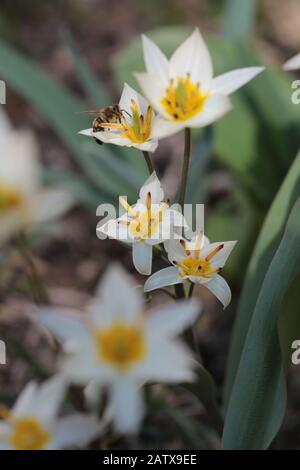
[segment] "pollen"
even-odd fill
[[[179,269],[179,274],[183,277],[190,276],[195,277],[210,278],[215,274],[221,271],[221,268],[212,266],[211,260],[219,251],[223,249],[224,244],[220,244],[205,256],[205,258],[201,256],[202,235],[199,235],[196,240],[195,248],[192,252],[186,248],[185,240],[181,243],[186,253],[186,257],[180,262],[176,262],[176,264]]]
[[[0,184],[0,214],[2,214],[11,209],[17,208],[21,205],[22,199],[20,193],[15,189],[10,188]]]
[[[99,359],[115,367],[122,372],[127,371],[132,366],[142,360],[146,352],[145,339],[141,328],[136,325],[127,325],[119,322],[104,330],[97,330],[95,334],[97,352]]]
[[[119,136],[123,138],[129,139],[132,143],[137,144],[141,144],[147,141],[151,137],[152,126],[153,110],[151,106],[148,106],[147,110],[145,115],[142,114],[140,109],[137,103],[132,99],[131,102],[131,114],[129,118],[123,116],[123,122],[119,124],[115,123],[105,123],[101,125],[102,128],[107,129],[113,130],[120,131]]]
[[[185,78],[179,77],[175,80],[171,80],[168,87],[167,87],[165,96],[161,99],[161,103],[164,107],[165,111],[169,114],[174,121],[185,121],[193,117],[203,111],[205,103],[209,95],[201,92],[200,84],[195,84],[191,81],[189,73]]]
[[[43,450],[48,442],[50,438],[49,434],[38,421],[34,418],[21,418],[16,421],[14,425],[14,430],[10,437],[10,441],[12,446],[17,450]]]

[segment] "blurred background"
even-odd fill
[[[300,50],[300,0],[172,0],[143,2],[136,0],[55,0],[51,2],[11,0],[0,0],[0,78],[7,83],[6,110],[15,129],[30,128],[37,138],[44,184],[65,186],[76,196],[76,206],[55,225],[49,225],[31,236],[36,262],[54,304],[83,307],[92,294],[107,265],[117,259],[134,275],[130,252],[115,241],[99,241],[94,233],[97,224],[96,207],[103,202],[116,203],[118,194],[126,194],[133,203],[139,187],[148,175],[139,151],[97,145],[76,133],[91,125],[91,119],[79,112],[117,102],[124,81],[137,88],[132,72],[144,70],[139,34],[145,32],[169,55],[195,26],[199,26],[212,53],[216,75],[238,67],[266,64],[269,70],[233,96],[234,111],[213,126],[195,133],[187,203],[205,203],[206,230],[211,241],[238,239],[239,242],[224,273],[234,293],[231,305],[225,313],[205,289],[198,287],[195,293],[205,301],[205,312],[198,326],[199,343],[204,364],[213,376],[221,395],[231,332],[245,270],[264,218],[300,146],[300,107],[291,104],[291,76],[281,71],[281,64]],[[31,306],[22,262],[11,246],[1,247],[0,268],[0,338],[7,339],[9,366],[0,369],[0,400],[11,401],[30,377],[47,375],[54,365],[54,358],[43,338],[25,317]],[[217,444],[205,409],[195,409],[194,401],[179,392],[175,397],[171,392],[167,399],[170,409],[163,413],[157,402],[142,437],[143,447],[214,448]],[[176,196],[182,161],[183,143],[182,134],[163,140],[153,158],[169,198]],[[273,444],[274,448],[300,448],[300,379],[298,373],[290,373],[288,412],[282,430]],[[156,294],[155,301],[167,301],[163,294]],[[176,408],[183,403],[185,412],[181,414]],[[161,421],[169,424],[159,428]]]

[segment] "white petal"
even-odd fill
[[[155,273],[150,277],[149,277],[144,286],[144,291],[147,292],[164,287],[181,283],[183,282],[183,279],[179,276],[177,267],[169,267],[161,270]]]
[[[102,427],[96,416],[79,414],[75,414],[70,416],[62,418],[57,424],[55,428],[55,447],[59,449],[63,449],[76,446],[85,446],[97,437],[98,437],[102,429]]]
[[[42,325],[48,329],[61,341],[71,343],[81,338],[85,331],[85,325],[84,316],[77,311],[65,308],[45,307],[37,307],[35,313],[34,318]]]
[[[119,320],[129,323],[135,322],[137,317],[143,311],[143,299],[141,294],[136,288],[136,284],[128,274],[120,265],[113,264],[106,272],[100,284],[96,294],[98,298],[96,302],[92,304],[91,309],[93,319],[100,327],[104,328]]]
[[[37,223],[41,223],[50,221],[58,217],[63,214],[71,208],[74,204],[74,197],[70,191],[62,189],[50,189],[41,191],[37,194],[32,203],[33,222]]]
[[[123,434],[135,434],[139,430],[144,413],[144,407],[140,391],[136,383],[125,379],[119,380],[113,386],[111,392],[111,401],[114,417],[114,424],[116,432]]]
[[[119,240],[125,242],[129,243],[133,241],[129,233],[127,225],[119,222],[120,219],[111,219],[102,225],[98,227],[97,226],[97,231],[102,233],[106,235],[107,237]]]
[[[216,248],[221,245],[223,245],[223,248],[212,258],[211,263],[213,267],[218,267],[223,268],[230,254],[237,242],[238,241],[227,241],[229,242],[224,242],[214,243],[207,246],[203,250],[202,256],[206,258],[207,254]]]
[[[121,109],[127,111],[130,115],[131,113],[131,102],[132,98],[138,105],[138,95],[136,91],[126,83],[125,82],[123,89],[121,97],[119,103],[119,105]]]
[[[146,325],[155,338],[161,340],[161,337],[173,337],[180,334],[188,327],[193,324],[201,312],[202,306],[200,302],[195,300],[186,301],[182,300],[175,304],[173,303],[168,304],[157,309],[151,310],[147,316]]]
[[[36,395],[34,406],[34,415],[40,419],[43,423],[51,424],[56,416],[61,405],[63,401],[66,390],[66,383],[63,377],[59,375],[56,375],[42,384],[39,388]]]
[[[221,276],[217,274],[208,282],[204,284],[217,298],[223,305],[225,309],[229,304],[231,300],[231,292],[230,288],[225,280]]]
[[[284,64],[283,69],[287,71],[291,71],[300,69],[300,53],[298,53],[298,54],[290,59]]]
[[[140,198],[139,202],[143,203],[146,207],[146,201],[148,193],[151,193],[151,204],[160,204],[164,198],[164,192],[161,186],[161,184],[155,172],[153,172],[143,185],[139,193]]]
[[[79,134],[88,136],[90,137],[94,137],[94,135],[93,128],[89,128],[89,129],[82,130],[78,132]]]
[[[15,188],[20,191],[21,196],[32,197],[39,188],[40,174],[40,167],[38,161],[38,152],[36,140],[33,134],[29,131],[11,131],[6,137],[3,143],[5,148],[1,147],[0,162],[0,181],[9,187]]]
[[[217,95],[215,94],[210,96],[207,100],[205,104],[204,110],[197,115],[191,119],[185,122],[185,126],[193,128],[203,127],[213,123],[217,120],[222,117],[232,109],[232,106],[229,99],[224,95]]]
[[[166,339],[162,342],[158,342],[154,341],[151,348],[151,352],[143,363],[141,363],[139,368],[136,369],[136,376],[145,381],[153,381],[169,383],[179,383],[192,381],[195,377],[192,369],[194,365],[193,356],[184,343],[178,340],[170,340]]]
[[[210,89],[211,82],[213,75],[213,69],[210,54],[198,28],[196,28],[192,34],[182,43],[172,56],[170,60],[170,74],[171,78],[175,78],[189,74],[193,83],[200,83],[201,91],[206,92]]]
[[[30,381],[26,386],[21,393],[13,407],[12,412],[13,416],[16,418],[26,415],[30,415],[33,409],[38,388],[36,382]]]
[[[246,84],[263,71],[265,70],[265,67],[249,67],[247,68],[237,69],[221,75],[213,79],[212,86],[212,93],[228,95],[232,94],[234,92]]]
[[[133,263],[135,267],[140,274],[147,275],[151,274],[152,266],[152,246],[146,243],[141,242],[137,242],[133,244]]]
[[[182,245],[178,239],[172,239],[164,242],[164,246],[169,258],[170,262],[177,261],[182,261],[185,257],[186,259],[186,253]]]
[[[185,128],[186,126],[186,122],[184,121],[180,122],[176,122],[169,119],[164,119],[159,117],[158,116],[153,124],[152,131],[152,135],[154,139],[161,139],[172,135],[179,132]]]
[[[164,107],[161,102],[161,100],[165,95],[166,86],[161,83],[158,79],[156,75],[145,73],[136,73],[134,75],[143,93],[146,97],[154,109],[163,116],[168,117],[170,116],[166,112]]]
[[[166,57],[156,44],[146,36],[142,34],[143,51],[145,64],[147,72],[151,74],[156,75],[166,84],[168,83],[168,69],[169,63]]]

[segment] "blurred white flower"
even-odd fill
[[[154,309],[146,314],[142,295],[125,272],[115,265],[106,273],[98,292],[98,297],[90,307],[88,315],[84,315],[58,308],[42,307],[37,310],[36,319],[46,327],[64,343],[65,354],[60,361],[60,371],[72,382],[78,384],[87,384],[91,381],[93,386],[107,386],[110,393],[110,403],[116,430],[122,433],[134,433],[138,431],[143,415],[143,403],[140,388],[146,381],[174,383],[194,380],[192,357],[183,343],[175,337],[193,323],[201,310],[200,303],[193,301],[184,301]]]
[[[158,113],[162,117],[156,120],[153,130],[153,136],[158,139],[175,133],[184,128],[196,128],[208,125],[220,118],[232,108],[227,96],[234,92],[265,69],[261,67],[252,67],[235,70],[213,79],[213,68],[210,54],[205,44],[198,28],[183,42],[173,54],[169,61],[159,48],[146,36],[142,35],[143,43],[144,59],[147,72],[134,74],[143,92]]]
[[[145,293],[163,287],[182,283],[186,281],[202,284],[212,292],[226,308],[230,302],[231,298],[231,292],[229,287],[225,280],[219,274],[237,241],[233,241],[214,243],[210,243],[207,237],[200,233],[195,236],[192,240],[171,240],[165,243],[165,247],[170,261],[174,266],[163,269],[152,275],[146,282],[144,287]]]
[[[125,84],[123,90],[120,100],[119,105],[122,112],[122,119],[120,123],[107,123],[102,125],[103,131],[94,132],[92,128],[80,131],[80,134],[86,135],[97,139],[104,143],[108,143],[121,146],[134,147],[143,151],[154,152],[158,145],[158,140],[153,138],[152,131],[153,126],[157,118],[147,100],[133,89],[127,84]]]
[[[297,54],[290,59],[283,65],[283,69],[286,71],[292,71],[300,69],[300,53]]]
[[[65,393],[65,383],[61,376],[56,376],[39,386],[33,382],[29,383],[22,392],[11,410],[0,404],[0,425],[0,450],[53,450],[67,448],[75,446],[84,446],[99,435],[101,427],[96,417],[79,414],[74,414],[58,419],[57,416],[59,408],[62,403]]]
[[[171,238],[173,234],[173,227],[182,227],[186,225],[184,218],[180,212],[170,208],[168,204],[163,201],[164,197],[164,193],[155,172],[154,171],[141,188],[138,201],[135,205],[130,206],[125,199],[119,197],[119,202],[124,208],[126,213],[116,220],[112,219],[97,229],[110,237],[133,244],[133,263],[139,273],[147,275],[151,274],[152,264],[152,250],[153,246]]]
[[[1,149],[0,162],[0,243],[5,242],[7,239],[23,229],[29,228],[36,224],[44,222],[56,217],[68,209],[73,204],[73,199],[67,191],[60,189],[45,189],[40,186],[38,155],[37,144],[33,134],[29,131],[21,130],[15,131],[12,127],[2,109],[0,111],[0,145]]]

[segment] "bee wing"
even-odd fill
[[[100,108],[99,110],[87,110],[78,112],[75,114],[86,114],[95,115],[100,113],[101,112]]]

